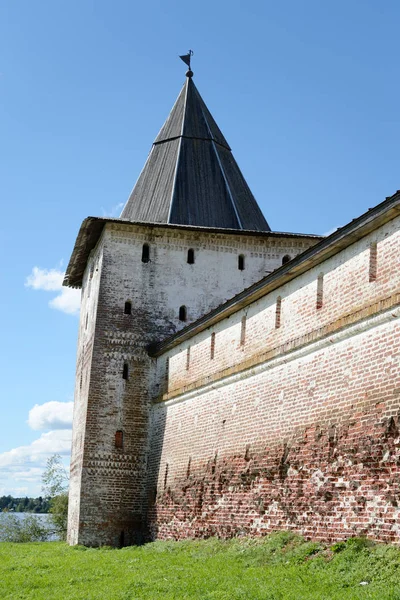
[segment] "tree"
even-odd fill
[[[68,473],[63,464],[61,456],[59,454],[55,454],[48,459],[46,464],[46,468],[42,476],[42,489],[45,495],[53,498],[58,495],[66,493],[68,489],[69,478]]]
[[[50,498],[50,507],[51,519],[54,526],[55,532],[61,539],[66,539],[68,511],[68,488],[69,478],[68,473],[64,466],[60,455],[56,454],[47,460],[47,466],[42,476],[43,490],[44,494]]]
[[[15,499],[10,496],[0,498],[0,512],[3,511],[0,517],[0,541],[19,542],[45,541],[54,535],[65,540],[67,528],[68,498],[68,474],[64,466],[60,455],[55,455],[48,459],[46,469],[42,476],[43,490],[48,499],[40,497],[36,499],[22,498]],[[8,511],[22,510],[20,512],[34,511],[43,507],[47,508],[50,502],[51,523],[46,522],[36,515],[30,515],[18,516]],[[3,514],[4,510],[8,513]]]

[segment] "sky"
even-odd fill
[[[62,281],[81,221],[88,216],[118,216],[143,166],[152,143],[184,83],[186,66],[177,57],[193,49],[192,67],[196,85],[233,150],[236,159],[273,231],[327,234],[392,195],[400,186],[398,142],[400,138],[398,25],[400,21],[400,2],[359,0],[255,0],[149,1],[122,0],[14,1],[0,0],[0,193],[2,212],[0,223],[1,323],[0,494],[39,496],[41,492],[41,474],[49,456],[59,452],[67,465],[69,460],[80,291],[61,288]]]

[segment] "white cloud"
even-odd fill
[[[58,291],[62,289],[62,284],[64,276],[64,272],[60,271],[56,269],[42,269],[36,266],[32,269],[32,273],[27,277],[26,282],[26,286],[31,287],[37,290],[54,291]]]
[[[26,487],[0,487],[0,496],[6,495],[6,496],[10,495],[14,497],[24,497],[26,496],[28,492],[28,488]]]
[[[13,471],[13,479],[16,481],[25,481],[31,483],[31,482],[36,483],[40,479],[44,469],[37,467],[32,467],[25,470],[17,471]]]
[[[119,216],[125,203],[124,202],[120,202],[109,209],[106,209],[102,208],[103,216],[106,217],[110,217],[114,218]]]
[[[67,288],[63,287],[60,294],[50,301],[49,304],[50,307],[61,311],[66,313],[75,315],[79,314],[80,309],[81,295],[81,290],[71,288]]]
[[[329,236],[336,231],[340,227],[334,227],[332,228],[326,232],[321,235],[327,237]]]
[[[40,405],[36,404],[29,412],[28,424],[33,430],[50,429],[28,445],[20,446],[0,454],[0,478],[1,484],[0,495],[9,495],[20,496],[24,490],[23,495],[33,495],[41,493],[41,478],[48,459],[55,454],[61,454],[64,458],[64,463],[67,468],[71,448],[72,436],[72,420],[73,402],[62,402],[52,401]],[[19,481],[29,487],[23,488],[17,487]]]
[[[34,430],[44,430],[49,429],[53,430],[58,429],[68,429],[72,426],[73,402],[65,402],[51,401],[40,405],[36,404],[29,412],[28,425]]]
[[[0,454],[0,466],[3,474],[8,471],[14,475],[17,472],[31,468],[33,466],[39,467],[44,465],[47,459],[54,454],[69,455],[71,447],[72,433],[72,429],[65,429],[63,430],[51,431],[44,433],[37,439],[33,441],[30,445],[20,446],[9,451]]]
[[[56,297],[49,301],[49,306],[57,310],[70,314],[77,315],[80,309],[80,304],[81,294],[80,290],[64,287],[62,285],[65,273],[57,269],[42,269],[36,266],[32,270],[31,274],[26,278],[25,285],[35,290],[39,290],[60,292]]]

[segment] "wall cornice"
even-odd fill
[[[233,366],[202,378],[186,386],[171,391],[156,399],[154,403],[162,403],[168,405],[187,400],[198,395],[253,376],[265,371],[308,355],[396,319],[400,319],[400,293],[396,293],[381,299],[370,305],[365,306],[322,327],[245,360]]]
[[[295,258],[218,307],[165,340],[156,342],[148,347],[150,356],[157,357],[235,313],[249,305],[314,267],[319,265],[400,215],[400,190],[391,197],[341,228],[297,256]]]

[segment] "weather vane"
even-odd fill
[[[191,70],[191,58],[193,55],[194,54],[192,50],[188,50],[190,51],[188,53],[184,55],[180,55],[181,60],[187,65],[189,70],[188,70],[186,74],[188,77],[192,77],[193,76],[193,72]]]

